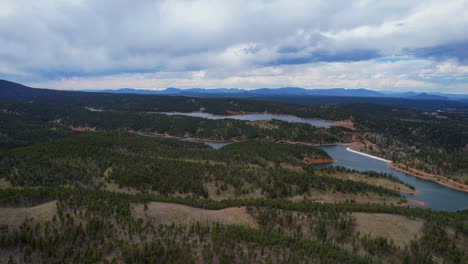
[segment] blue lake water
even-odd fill
[[[280,115],[265,113],[255,113],[239,115],[215,115],[210,113],[200,112],[191,112],[187,113],[175,112],[163,112],[160,114],[171,115],[179,115],[195,117],[211,119],[215,120],[224,119],[232,119],[248,121],[260,121],[279,120],[294,123],[302,123],[311,125],[317,127],[328,127],[336,124],[333,122],[328,121],[313,119],[308,119],[300,118],[295,116],[287,115]]]
[[[205,144],[213,148],[214,149],[219,149],[227,145],[234,143],[234,141],[216,142],[201,140],[192,139],[188,138],[176,138],[162,135],[158,135],[142,133],[138,133],[138,135],[142,136],[151,137],[165,138],[169,139],[173,139],[177,140],[193,142]]]
[[[454,211],[468,209],[468,193],[466,193],[445,187],[434,182],[420,179],[406,174],[388,167],[386,162],[374,159],[348,151],[346,146],[325,146],[321,148],[327,152],[336,162],[330,165],[324,166],[340,166],[359,171],[373,171],[391,174],[404,182],[414,186],[419,192],[413,195],[401,194],[407,198],[421,201],[425,203],[424,208],[441,211]],[[233,143],[233,141],[219,142],[204,141],[184,138],[178,140],[196,142],[205,144],[215,149],[218,149]],[[170,138],[163,136],[140,133],[139,135],[146,136],[155,137]]]
[[[227,145],[234,143],[233,141],[220,142],[216,142],[200,140],[190,139],[184,138],[180,140],[194,142],[198,143],[202,143],[207,145],[213,148],[214,149],[219,149]]]
[[[360,171],[375,171],[388,173],[413,186],[420,192],[413,195],[403,195],[407,198],[422,201],[426,204],[424,208],[429,208],[434,210],[453,211],[460,210],[468,208],[468,193],[466,193],[445,187],[434,182],[420,179],[395,170],[387,166],[387,163],[351,152],[346,150],[346,146],[327,146],[322,148],[337,162],[330,166],[340,166]]]

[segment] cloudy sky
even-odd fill
[[[334,1],[294,0],[183,1],[61,0],[0,0],[0,78],[24,83],[32,86],[62,89],[95,89],[128,87],[152,89],[202,87],[234,87],[245,88],[297,86],[309,88],[328,88],[339,87],[394,91],[433,91],[455,93],[468,93],[468,0],[387,0]]]

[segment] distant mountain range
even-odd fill
[[[33,88],[5,80],[0,80],[0,101],[7,101],[11,100],[23,102],[34,102],[60,104],[76,104],[86,106],[91,105],[94,101],[97,105],[105,102],[111,104],[117,102],[124,104],[132,102],[143,105],[152,103],[151,97],[170,96],[174,97],[181,96],[206,97],[224,97],[254,99],[306,105],[319,104],[334,104],[367,103],[385,105],[397,107],[418,109],[430,111],[459,111],[468,112],[468,95],[461,95],[418,93],[414,92],[402,93],[381,92],[364,89],[346,89],[342,88],[330,89],[308,89],[293,87],[288,87],[276,89],[266,88],[251,90],[245,90],[234,88],[206,89],[200,88],[187,89],[169,88],[161,91],[126,88],[116,90],[72,91]],[[162,98],[155,98],[155,103]]]
[[[167,95],[211,96],[238,96],[242,97],[271,96],[328,96],[351,97],[387,97],[413,99],[436,100],[459,100],[468,99],[468,95],[437,93],[426,93],[406,92],[402,93],[374,91],[367,89],[352,89],[342,88],[320,89],[309,89],[297,87],[269,88],[262,88],[250,90],[246,90],[237,88],[216,88],[212,89],[198,88],[182,89],[172,87],[162,90],[156,90],[125,88],[119,89],[94,90],[91,92],[100,92],[122,94],[144,94]]]
[[[183,89],[170,87],[163,90],[138,89],[132,88],[93,90],[83,90],[79,92],[93,92],[119,94],[165,95],[207,96],[254,97],[285,96],[312,96],[343,97],[375,97],[398,98],[412,99],[431,100],[456,100],[468,102],[468,94],[427,93],[407,92],[399,93],[393,92],[377,91],[366,89],[352,89],[342,88],[320,89],[314,89],[295,87],[269,88],[262,88],[250,90],[246,90],[237,88],[195,88]],[[32,88],[17,83],[5,80],[0,80],[0,87],[7,87],[14,88],[14,90],[0,90],[1,93],[10,93],[14,92],[16,95],[24,93],[34,94],[39,92],[39,90],[46,90],[53,91],[55,90],[33,88],[36,90],[29,90]]]
[[[309,89],[297,87],[267,88],[262,88],[250,90],[246,90],[237,88],[214,88],[210,89],[204,88],[196,88],[182,89],[171,87],[162,90],[136,89],[134,88],[110,89],[98,90],[83,90],[80,92],[93,92],[119,94],[165,95],[207,96],[257,97],[284,96],[316,96],[339,97],[374,97],[397,98],[428,100],[454,100],[468,102],[468,94],[427,93],[407,92],[399,93],[393,92],[377,91],[366,89],[352,89],[342,88],[320,89]],[[15,93],[21,93],[25,92],[32,93],[36,93],[43,89],[36,88],[32,92],[29,87],[16,83],[5,80],[0,80],[0,87],[8,87],[15,88]],[[13,91],[1,89],[0,93],[10,93]]]

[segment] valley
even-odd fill
[[[0,0],[0,264],[127,264],[306,264],[468,264],[468,34],[468,0],[446,1],[423,1],[225,0],[115,1],[67,0],[28,1]]]
[[[461,185],[467,179],[466,154],[463,150],[467,143],[465,113],[444,113],[448,119],[438,119],[419,110],[364,103],[309,105],[240,98],[215,98],[62,92],[17,86],[1,87],[0,100],[0,262],[97,262],[114,263],[137,262],[239,263],[244,262],[320,262],[385,263],[443,261],[461,263],[465,260],[468,237],[468,193],[453,189],[409,175],[406,167],[388,167],[386,160],[412,167],[420,173],[444,175]],[[263,113],[242,115],[238,113]]]

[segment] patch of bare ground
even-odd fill
[[[365,139],[363,140],[359,140],[352,143],[350,148],[353,150],[362,152],[380,157],[382,154],[382,153],[378,146],[370,141]]]
[[[268,121],[255,121],[257,122],[253,122],[252,125],[257,126],[259,128],[265,129],[269,130],[278,129],[278,126]]]
[[[82,126],[75,127],[71,126],[70,128],[74,131],[82,132],[95,131],[96,131],[96,128],[94,127],[86,127],[88,126],[80,127]]]
[[[189,225],[199,223],[208,225],[213,223],[217,223],[229,225],[242,225],[252,227],[257,227],[257,221],[247,212],[246,207],[234,207],[217,210],[209,210],[171,203],[153,202],[149,202],[145,211],[145,205],[143,204],[134,205],[132,209],[132,214],[135,219],[141,218],[153,224],[173,224],[171,223]]]
[[[336,162],[336,160],[332,159],[325,159],[321,158],[319,159],[305,158],[304,161],[304,163],[309,164],[315,164],[313,165],[322,164],[328,164]]]
[[[15,228],[19,226],[23,223],[26,218],[32,218],[37,221],[42,222],[49,220],[51,220],[56,213],[57,212],[56,201],[53,201],[46,203],[32,207],[14,207],[0,208],[0,224]]]
[[[335,126],[338,126],[347,128],[352,130],[356,130],[355,129],[354,123],[350,120],[344,120],[342,121],[333,121],[335,124]]]
[[[424,221],[420,219],[411,219],[405,216],[389,214],[369,213],[353,213],[353,215],[356,219],[356,229],[361,233],[367,233],[375,237],[382,237],[393,240],[395,244],[401,247],[408,245],[413,240],[417,239],[421,236],[424,223]]]

